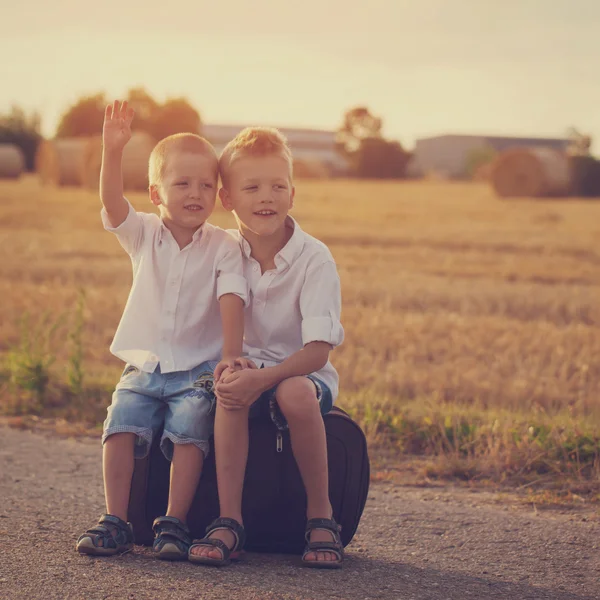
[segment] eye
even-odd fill
[[[258,187],[257,185],[250,185],[252,186],[247,186],[243,188],[243,191],[255,191],[259,188]]]
[[[187,186],[187,182],[183,181],[184,182],[178,182],[174,185],[178,186],[182,186],[180,187]]]
[[[213,184],[211,183],[202,183],[201,185],[202,189],[211,189],[213,188]]]
[[[283,184],[277,184],[275,187],[280,190],[286,190],[287,188],[287,186]]]

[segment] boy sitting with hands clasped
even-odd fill
[[[225,149],[220,157],[221,197],[224,208],[234,211],[239,227],[239,238],[251,299],[245,313],[244,355],[252,359],[256,368],[225,367],[216,386],[215,451],[221,515],[207,530],[206,537],[193,543],[188,554],[191,562],[223,566],[242,551],[245,538],[242,517],[242,491],[248,452],[248,419],[261,414],[270,414],[281,427],[289,426],[292,448],[307,494],[306,548],[302,560],[305,567],[338,568],[344,559],[338,524],[334,521],[328,494],[328,471],[326,437],[322,415],[330,410],[338,394],[338,374],[329,361],[329,352],[343,341],[343,329],[340,322],[341,302],[340,283],[334,259],[325,245],[303,231],[288,213],[293,205],[295,192],[292,181],[292,156],[285,139],[276,129],[250,128],[241,132]]]

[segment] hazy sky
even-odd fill
[[[448,132],[562,135],[571,124],[596,136],[595,151],[600,149],[600,0],[369,0],[170,0],[161,6],[127,0],[106,0],[88,3],[77,0],[0,1],[0,78],[0,112],[15,104],[42,112],[44,133],[52,135],[60,113],[81,95],[104,90],[111,97],[123,95],[128,88],[142,85],[159,100],[184,94],[197,107],[206,122],[337,127],[346,108],[364,103],[384,119],[384,133],[410,146],[416,137]]]

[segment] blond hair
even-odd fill
[[[167,157],[169,153],[175,150],[201,154],[214,159],[215,163],[215,176],[217,176],[218,166],[218,158],[215,149],[207,140],[196,134],[190,133],[179,133],[167,137],[158,142],[152,151],[149,161],[149,185],[159,185],[162,181]]]
[[[293,167],[293,162],[291,150],[285,137],[278,129],[266,127],[246,127],[234,139],[229,142],[222,152],[219,159],[219,168],[222,181],[225,184],[231,165],[237,160],[245,156],[265,156],[274,155],[279,156],[288,162],[290,177],[292,177]]]

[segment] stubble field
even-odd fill
[[[339,403],[361,423],[369,438],[374,456],[384,457],[391,469],[398,455],[424,455],[424,476],[452,476],[535,483],[559,482],[596,489],[600,468],[600,203],[580,200],[499,200],[485,184],[418,182],[298,181],[294,216],[305,230],[328,244],[338,264],[342,282],[345,343],[331,357],[342,379]],[[0,182],[0,361],[0,410],[7,414],[27,413],[100,424],[122,364],[107,351],[130,288],[132,266],[115,238],[101,229],[98,195],[83,190],[43,188],[32,175],[17,182]],[[232,216],[217,209],[210,221],[225,228],[235,226]],[[145,194],[129,195],[137,209],[153,210]],[[29,368],[37,378],[35,386],[22,373]]]

